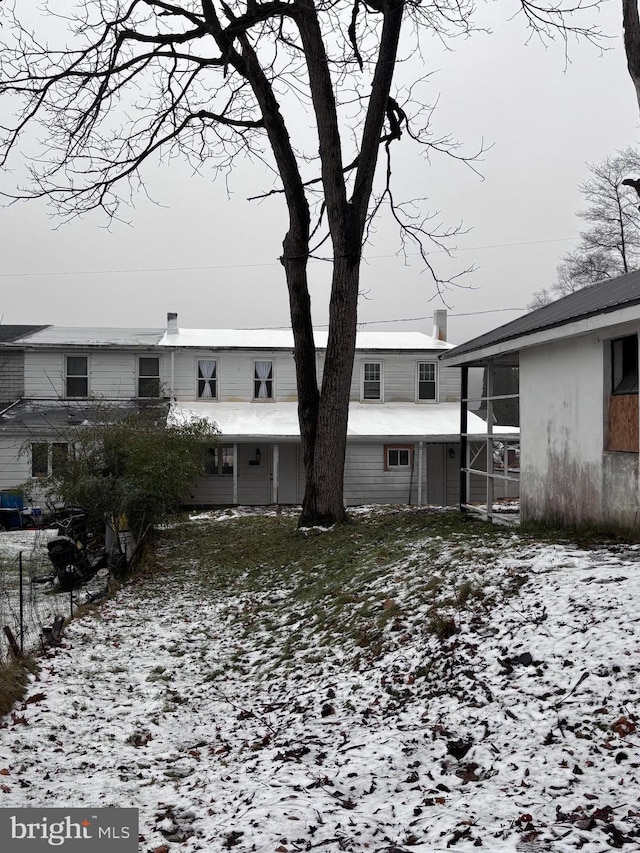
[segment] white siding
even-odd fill
[[[65,391],[65,355],[69,354],[88,357],[89,396],[98,398],[127,399],[137,396],[137,371],[138,357],[146,355],[160,358],[161,382],[166,389],[170,378],[167,368],[167,359],[164,353],[121,351],[114,349],[88,351],[33,351],[25,353],[25,396],[36,398],[63,398]]]
[[[7,350],[0,352],[0,403],[6,403],[13,402],[24,396],[24,356],[22,352]]]
[[[356,401],[361,399],[363,363],[368,362],[383,362],[383,399],[385,403],[400,402],[417,402],[417,366],[419,362],[431,362],[436,364],[438,377],[437,394],[437,402],[454,402],[460,400],[460,368],[444,368],[437,358],[437,352],[411,352],[398,354],[373,352],[367,354],[359,351],[356,355],[349,399]],[[420,405],[432,405],[432,401],[425,401]]]
[[[174,354],[174,380],[173,395],[179,400],[185,401],[197,399],[197,362],[199,358],[215,359],[217,366],[217,386],[218,400],[222,402],[251,401],[253,397],[254,363],[258,360],[271,360],[274,366],[274,388],[275,400],[279,402],[295,401],[297,397],[296,388],[295,364],[291,353],[273,352],[247,352],[225,351],[219,352],[202,350],[197,352],[179,351]],[[170,355],[166,356],[170,372]]]
[[[50,398],[62,397],[64,392],[64,353],[53,351],[39,351],[25,352],[25,397]]]
[[[611,453],[606,451],[606,424],[610,386],[608,362],[609,337],[618,337],[617,331],[611,330],[605,339],[596,333],[520,351],[521,456],[521,508],[523,520],[540,520],[564,524],[578,524],[591,521],[636,526],[640,517],[638,493],[638,453]],[[634,328],[620,329],[619,334],[638,333],[637,323]]]
[[[30,478],[30,458],[28,453],[21,454],[22,440],[11,437],[2,437],[0,441],[0,490],[11,489],[24,483]]]

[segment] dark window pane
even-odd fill
[[[88,379],[85,377],[67,377],[66,384],[66,397],[88,397]]]
[[[48,475],[48,445],[45,443],[33,443],[31,446],[31,477],[40,477]]]
[[[55,475],[63,473],[67,464],[69,448],[67,443],[61,443],[55,443],[52,445],[51,464],[52,474]]]
[[[144,398],[155,398],[160,396],[160,383],[158,378],[148,378],[140,377],[138,384],[138,396]]]

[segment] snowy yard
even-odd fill
[[[140,808],[140,853],[151,851],[387,851],[554,851],[640,850],[640,551],[637,546],[583,550],[567,544],[544,544],[478,523],[439,530],[437,515],[362,513],[350,531],[351,545],[335,531],[295,535],[293,518],[253,519],[221,514],[205,515],[162,533],[154,570],[66,629],[63,645],[45,657],[24,701],[0,725],[0,806],[119,806]],[[290,546],[291,560],[275,558]],[[311,549],[317,564],[302,563]]]

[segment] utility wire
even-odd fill
[[[0,273],[0,278],[14,278],[56,276],[116,275],[167,272],[191,272],[280,266],[280,261],[269,262],[183,267],[162,267],[127,269],[101,270],[66,271],[29,272]],[[434,251],[426,254],[454,253],[498,249],[563,242],[577,239],[573,237],[565,237],[531,241],[497,244],[462,248],[458,248],[449,252],[443,249]],[[369,256],[363,259],[365,263],[372,261],[398,257],[397,253]],[[407,257],[419,256],[419,253],[407,253]],[[311,258],[309,262],[321,262],[316,259]]]

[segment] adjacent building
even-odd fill
[[[193,487],[184,502],[198,505],[265,504],[299,504],[303,496],[304,473],[301,459],[292,332],[288,331],[180,329],[176,314],[168,314],[166,328],[114,329],[97,328],[31,327],[3,345],[23,363],[23,386],[0,413],[0,489],[9,489],[49,474],[68,450],[70,430],[90,421],[97,402],[130,410],[164,401],[170,422],[201,416],[219,425],[220,441],[205,450],[206,474]],[[438,357],[453,346],[445,341],[446,313],[439,312],[441,323],[432,336],[415,332],[359,332],[352,380],[345,479],[346,504],[382,503],[447,505],[458,503],[460,368],[441,364]],[[322,375],[326,337],[317,333],[317,374]],[[471,414],[470,429],[485,432],[484,421]]]
[[[591,523],[613,525],[637,532],[640,521],[639,455],[638,337],[640,333],[640,272],[635,272],[580,290],[444,353],[440,363],[462,369],[462,388],[468,389],[468,377],[473,368],[480,368],[489,376],[515,367],[519,370],[520,468],[520,504],[522,520],[572,526]],[[472,395],[463,389],[462,416],[463,423]],[[485,473],[487,490],[497,477],[489,464]],[[473,468],[468,452],[463,454],[463,474]],[[463,488],[462,503],[472,505]],[[469,440],[463,425],[463,446]],[[489,388],[489,402],[495,399]]]

